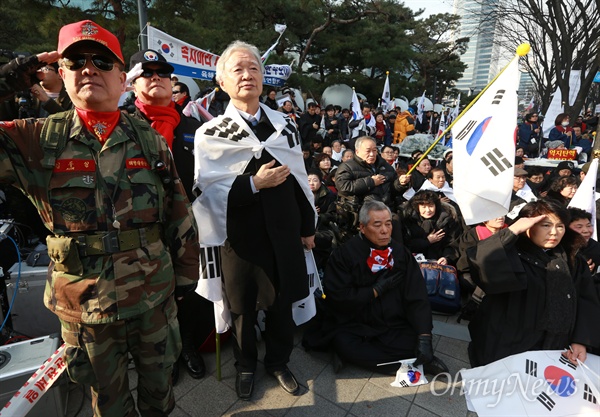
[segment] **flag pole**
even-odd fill
[[[432,144],[415,163],[409,170],[406,175],[410,175],[420,163],[433,149],[437,144],[451,129],[460,118],[472,107],[487,90],[500,76],[510,65],[514,60],[526,55],[530,49],[530,45],[527,43],[522,43],[517,49],[517,54],[511,60],[486,86],[469,104],[435,140]]]
[[[220,337],[220,333],[218,333],[215,328],[215,333],[216,333],[215,337],[216,357],[216,366],[217,380],[221,382],[221,352]]]

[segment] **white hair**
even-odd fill
[[[264,73],[264,67],[260,53],[257,47],[251,44],[238,40],[236,40],[228,45],[221,55],[216,65],[216,78],[217,82],[220,82],[223,75],[225,64],[231,56],[233,52],[241,50],[246,51],[250,53],[254,56],[261,67],[261,73]]]

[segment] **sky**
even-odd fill
[[[427,17],[432,14],[441,13],[452,13],[453,5],[453,0],[404,0],[404,5],[416,11],[416,10],[420,9],[426,9],[422,16],[423,17]]]

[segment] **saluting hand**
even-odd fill
[[[267,163],[262,165],[257,173],[253,177],[254,184],[257,190],[265,188],[272,188],[277,186],[283,183],[291,172],[287,165],[282,165],[275,168],[271,168],[275,165],[275,160],[271,160],[271,161]]]

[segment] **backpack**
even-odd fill
[[[424,262],[419,262],[420,269],[425,281],[428,296],[432,311],[447,314],[453,314],[457,312],[461,309],[461,302],[460,287],[456,270],[453,266],[447,265],[441,265],[434,261],[426,261]]]

